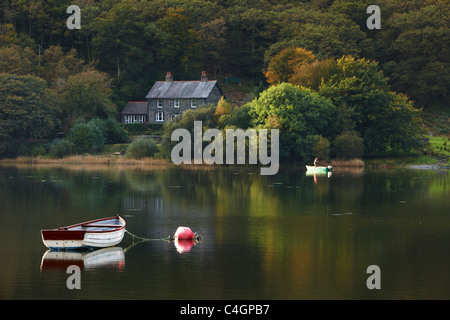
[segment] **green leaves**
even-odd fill
[[[9,74],[0,74],[0,138],[5,139],[18,139],[41,138],[46,137],[56,126],[58,122],[57,115],[57,111],[47,93],[47,85],[45,81],[39,78],[32,76],[21,76]]]
[[[249,113],[253,120],[254,127],[265,128],[273,128],[280,129],[280,154],[289,157],[300,155],[306,162],[311,155],[311,150],[313,143],[313,136],[318,135],[329,136],[329,129],[335,116],[335,106],[328,100],[317,93],[310,90],[294,86],[287,83],[283,83],[271,87],[262,93],[259,98],[249,103],[250,109]]]
[[[385,32],[380,32],[376,39],[378,47],[381,49],[379,57],[383,67],[390,78],[394,90],[406,93],[420,103],[430,105],[439,100],[445,101],[450,96],[450,62],[448,58],[450,54],[450,28],[449,24],[450,6],[449,1],[437,1],[430,4],[390,16],[385,23]]]
[[[414,144],[421,132],[419,124],[419,111],[413,108],[412,104],[404,95],[400,95],[390,91],[387,81],[376,62],[364,59],[356,59],[352,57],[343,57],[337,61],[337,71],[330,78],[319,87],[319,93],[330,99],[337,108],[337,120],[334,124],[335,134],[354,130],[364,138],[365,153],[382,152],[389,150],[409,150]]]
[[[111,93],[110,85],[110,81],[106,74],[91,69],[90,71],[82,72],[69,77],[62,93],[63,106],[68,117],[74,119],[91,119],[97,117],[106,119],[106,118],[115,116],[117,112],[116,107],[109,98]]]

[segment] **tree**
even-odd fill
[[[318,159],[323,159],[328,160],[330,156],[330,143],[328,139],[320,135],[316,135],[315,137],[314,135],[314,144],[312,150],[313,156],[320,158]]]
[[[300,47],[313,52],[320,60],[331,58],[337,59],[345,55],[351,55],[359,57],[364,54],[373,54],[373,43],[354,21],[352,21],[346,14],[338,12],[330,12],[323,10],[305,9],[304,6],[296,6],[285,10],[280,13],[278,18],[278,22],[281,27],[277,41],[274,41],[265,53],[265,58],[266,64],[276,54],[285,48],[294,47]],[[363,12],[365,15],[365,7]]]
[[[71,155],[75,153],[76,148],[73,142],[72,142],[68,139],[54,139],[50,145],[49,152],[50,157],[61,158]]]
[[[8,45],[17,44],[17,34],[15,29],[13,25],[11,24],[0,24],[0,47]]]
[[[86,153],[95,153],[99,152],[103,148],[105,140],[100,129],[96,126],[95,122],[91,121],[90,122],[78,121],[71,129],[67,137],[68,141],[70,141],[75,147],[76,152],[81,154]]]
[[[111,90],[109,77],[104,73],[93,70],[88,70],[69,77],[62,92],[63,105],[65,113],[69,119],[84,119],[89,120],[96,117],[105,119],[109,117],[114,117],[117,111],[115,106],[110,99]]]
[[[364,152],[364,145],[363,140],[356,132],[352,131],[346,131],[338,135],[333,142],[333,152],[336,158],[341,159],[350,159],[359,158],[363,156]]]
[[[94,59],[99,58],[99,69],[113,75],[118,79],[127,75],[129,75],[131,79],[142,72],[149,64],[153,62],[153,51],[146,44],[144,35],[145,25],[136,7],[130,1],[120,1],[110,9],[105,11],[96,19],[92,22],[90,27],[93,34],[92,42]]]
[[[282,83],[271,87],[262,93],[259,98],[249,103],[250,107],[250,114],[253,120],[254,127],[259,128],[272,128],[280,130],[280,157],[287,158],[299,158],[305,161],[310,161],[312,154],[312,147],[314,143],[314,136],[319,135],[326,137],[330,135],[330,128],[335,115],[335,107],[331,102],[310,89],[306,89],[286,83]]]
[[[199,33],[202,45],[203,60],[203,64],[207,66],[212,66],[214,71],[214,78],[217,78],[217,76],[220,72],[223,61],[224,51],[226,43],[226,38],[227,28],[225,20],[223,18],[219,18],[203,23],[201,26]]]
[[[72,49],[65,54],[60,46],[51,46],[44,51],[42,65],[39,71],[40,76],[48,82],[50,87],[61,89],[64,85],[69,76],[73,75],[83,70],[84,65],[84,61],[78,58],[76,50]]]
[[[145,138],[140,138],[136,139],[129,145],[127,149],[126,154],[128,157],[136,159],[140,159],[148,157],[154,157],[157,152],[159,151],[159,149],[156,143],[153,139],[144,137]]]
[[[319,88],[319,93],[323,96],[330,99],[337,108],[338,120],[334,124],[334,134],[339,134],[345,130],[354,130],[364,139],[365,153],[382,152],[401,149],[408,150],[421,135],[419,120],[420,110],[415,109],[407,97],[390,91],[387,81],[377,62],[364,59],[357,59],[349,56],[345,56],[337,61],[337,71],[325,82]]]
[[[244,130],[250,128],[252,125],[252,119],[249,113],[251,108],[249,104],[246,104],[240,107],[233,107],[230,112],[224,114],[218,119],[217,123],[217,128],[221,129],[230,128],[239,128]]]
[[[336,64],[336,60],[332,59],[327,59],[325,60],[315,60],[310,63],[302,63],[295,66],[294,67],[293,73],[290,78],[289,82],[295,85],[303,86],[314,90],[318,90],[319,86],[325,81],[326,81],[335,73],[337,68]]]
[[[172,72],[181,78],[188,78],[193,76],[200,68],[200,38],[197,32],[192,26],[184,13],[184,9],[180,8],[169,8],[164,16],[157,21],[157,25],[164,34],[161,43],[160,52],[167,67],[172,66]]]
[[[6,46],[0,46],[0,72],[20,75],[24,75],[33,74],[37,61],[35,53],[28,47],[21,47],[14,44]]]
[[[312,52],[301,48],[286,48],[280,52],[270,60],[267,70],[265,74],[268,83],[273,84],[277,84],[283,82],[290,82],[291,78],[294,74],[296,69],[300,68],[303,64],[309,64],[316,60],[316,58]]]
[[[188,110],[184,112],[181,117],[176,117],[175,119],[164,124],[162,139],[161,144],[161,154],[166,158],[170,157],[173,148],[178,142],[171,141],[172,132],[177,129],[185,129],[189,131],[192,139],[191,145],[194,146],[194,121],[201,121],[204,128],[214,128],[215,126],[213,119],[214,114],[217,106],[211,105],[203,105],[196,110]]]
[[[448,58],[450,47],[450,29],[449,25],[450,5],[449,1],[436,1],[423,7],[390,16],[385,25],[386,32],[381,32],[377,38],[377,42],[380,52],[379,57],[384,70],[389,78],[394,90],[406,93],[421,104],[431,105],[435,102],[442,102],[444,106],[450,95],[450,62]]]
[[[215,124],[217,124],[222,116],[229,114],[232,111],[233,107],[230,103],[225,100],[223,96],[222,96],[217,105],[216,108],[213,118]]]
[[[338,14],[336,13],[344,14],[347,16],[360,27],[361,30],[367,30],[366,22],[369,15],[366,12],[368,6],[373,5],[377,5],[383,9],[387,9],[387,3],[383,0],[335,0],[332,4],[328,10],[331,14]],[[387,13],[385,10],[383,13]]]
[[[44,80],[34,76],[24,76],[8,74],[0,74],[0,140],[16,139],[45,138],[51,136],[54,131],[59,125],[59,112],[58,107],[54,102]]]
[[[277,18],[277,14],[273,10],[269,9],[265,10],[260,7],[251,7],[239,14],[239,28],[242,33],[243,31],[244,39],[241,44],[243,50],[241,58],[242,63],[241,68],[251,75],[253,83],[260,80],[260,71],[263,67],[263,62],[261,58],[266,50],[272,42],[276,35],[277,27],[274,22]]]
[[[105,140],[105,144],[111,144],[124,143],[127,141],[128,135],[127,131],[113,118],[110,117],[106,119],[95,118],[89,121],[92,122],[100,129]]]

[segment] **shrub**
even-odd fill
[[[356,132],[343,132],[334,139],[333,146],[333,151],[336,158],[345,159],[361,158],[364,153],[364,143],[363,138],[359,137]]]
[[[213,120],[214,114],[216,110],[216,106],[211,104],[202,105],[202,106],[195,110],[191,109],[183,112],[182,116],[175,121],[169,121],[165,123],[163,129],[163,133],[161,143],[161,155],[166,158],[171,158],[171,151],[178,142],[171,140],[171,136],[173,131],[177,129],[184,129],[188,130],[191,134],[192,143],[194,138],[193,132],[194,130],[194,121],[202,121],[202,125],[204,129],[209,128],[215,128]]]
[[[328,160],[330,155],[330,143],[328,139],[323,137],[317,134],[314,138],[314,145],[312,149],[314,156],[319,158],[320,159],[324,159]]]
[[[17,146],[14,140],[12,139],[8,139],[3,141],[0,140],[0,159],[3,158],[13,158],[17,156],[18,154]]]
[[[47,153],[47,151],[45,147],[46,146],[40,145],[33,147],[32,152],[32,156],[36,157],[37,156],[45,156]]]
[[[124,143],[127,141],[128,135],[127,131],[115,120],[113,118],[109,118],[105,120],[103,119],[96,118],[89,121],[89,124],[92,123],[96,125],[100,129],[105,140],[105,144],[113,144]]]
[[[56,158],[61,158],[74,154],[76,149],[74,143],[73,143],[67,139],[54,139],[50,145],[49,154],[49,155]]]
[[[126,156],[132,158],[139,159],[147,157],[153,157],[159,150],[159,149],[155,141],[151,138],[142,137],[136,139],[128,146]]]
[[[77,153],[95,153],[101,151],[105,143],[105,139],[99,127],[93,122],[86,123],[79,121],[72,127],[68,135],[67,139],[73,143],[75,147]]]

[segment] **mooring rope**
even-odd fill
[[[125,228],[125,232],[126,232],[134,238],[136,238],[142,241],[169,241],[174,240],[174,237],[170,236],[162,238],[158,238],[152,239],[140,237],[132,233],[126,229]],[[193,239],[191,240],[195,240],[197,241],[202,239],[202,236],[201,236],[196,233]]]
[[[155,241],[159,240],[166,241],[172,240],[171,239],[170,235],[169,237],[153,239],[146,238],[140,237],[132,233],[126,229],[125,228],[125,232],[126,232],[134,238],[136,238],[143,241]]]

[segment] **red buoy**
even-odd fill
[[[180,226],[176,231],[174,238],[178,239],[179,240],[190,240],[194,239],[195,235],[189,227],[184,227]]]

